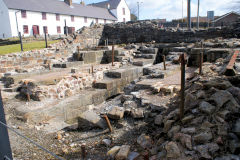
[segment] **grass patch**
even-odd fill
[[[8,54],[10,53],[21,52],[21,49],[20,44],[14,44],[12,45],[0,46],[0,55]],[[40,49],[45,48],[45,41],[33,41],[35,42],[23,43],[23,50],[26,51],[37,49]],[[48,41],[48,45],[51,44],[59,42],[59,40],[54,40],[56,41]]]

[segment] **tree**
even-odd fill
[[[137,16],[131,13],[131,21],[137,21]]]
[[[131,8],[130,6],[131,17],[131,21],[137,21],[138,17],[137,19],[137,7],[136,9],[133,5]]]

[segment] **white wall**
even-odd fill
[[[19,30],[24,36],[32,36],[33,34],[32,26],[35,25],[39,25],[40,35],[44,35],[43,26],[47,26],[48,28],[48,34],[53,35],[58,35],[57,30],[57,26],[61,26],[61,34],[64,34],[64,28],[65,24],[64,20],[66,19],[67,25],[69,27],[75,27],[75,31],[83,27],[84,26],[89,26],[92,22],[96,23],[96,19],[94,18],[87,18],[87,23],[85,23],[84,18],[85,17],[80,17],[74,16],[74,22],[71,21],[71,16],[69,15],[60,15],[60,21],[56,21],[56,14],[48,13],[47,14],[47,18],[46,20],[42,20],[42,13],[38,12],[26,11],[27,15],[27,18],[22,18],[21,16],[21,12],[17,13]],[[17,10],[9,10],[10,21],[11,23],[12,36],[17,36],[17,29],[15,17],[15,11]],[[23,25],[28,25],[29,34],[24,34],[23,29]],[[104,23],[104,19],[99,19],[98,22],[100,23]],[[112,23],[112,21],[108,20],[107,19],[107,23]]]
[[[2,0],[0,0],[0,38],[7,38],[12,37],[10,25],[9,15],[8,13],[8,9],[5,4]]]
[[[124,17],[126,20],[126,22],[131,20],[131,17],[130,10],[125,0],[121,0],[121,2],[119,4],[117,8],[117,14],[118,22],[123,22]],[[125,15],[123,15],[123,8],[125,8]]]

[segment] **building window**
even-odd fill
[[[48,27],[47,26],[43,26],[43,32],[47,34],[48,34]]]
[[[96,18],[96,24],[98,24],[98,18]]]
[[[126,14],[125,9],[124,7],[123,9],[123,15],[125,15]]]
[[[47,16],[45,12],[43,12],[42,15],[42,20],[47,20]]]
[[[126,22],[126,20],[127,19],[123,18],[123,22]]]
[[[23,30],[24,34],[28,34],[29,33],[28,26],[27,25],[23,25]]]
[[[60,15],[58,14],[56,14],[56,21],[60,21]]]
[[[22,18],[27,18],[26,10],[21,10],[21,14]]]
[[[61,27],[59,26],[57,26],[57,33],[61,34]]]
[[[68,27],[68,34],[73,34],[75,31],[75,27]]]
[[[84,22],[87,23],[88,19],[87,21],[87,17],[84,17]]]
[[[107,22],[105,18],[104,20],[104,24],[108,23]]]
[[[74,22],[74,16],[71,16],[71,21]]]

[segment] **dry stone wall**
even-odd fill
[[[213,29],[194,31],[196,30],[186,31],[185,31],[179,28],[162,28],[154,21],[142,21],[138,22],[119,23],[115,24],[108,24],[104,26],[103,35],[102,34],[101,44],[104,44],[104,40],[109,39],[109,44],[115,43],[119,44],[128,43],[136,43],[156,41],[158,43],[171,43],[186,42],[188,43],[195,42],[199,41],[203,39],[209,39],[219,37],[233,37],[235,36],[233,32],[234,31],[229,28],[219,29]]]

